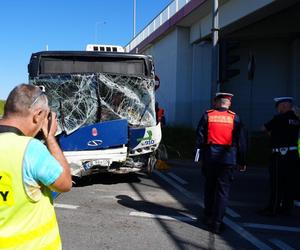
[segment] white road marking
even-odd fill
[[[199,201],[199,198],[194,196],[194,195],[187,190],[181,186],[179,185],[171,179],[166,176],[163,174],[155,170],[154,171],[155,175],[156,174],[167,182],[176,189],[192,200],[198,201],[195,203],[199,205],[202,207],[204,207],[204,205],[202,201]],[[241,216],[230,208],[227,208],[226,211],[227,214],[234,218],[238,218]]]
[[[187,183],[185,180],[178,176],[173,173],[169,172],[170,173],[166,173],[181,184],[184,185],[188,184]]]
[[[158,219],[169,220],[176,221],[191,222],[196,220],[196,218],[195,217],[185,216],[170,216],[164,215],[154,214],[143,212],[130,212],[130,214],[128,215],[132,216],[148,218],[153,218]]]
[[[153,173],[157,175],[172,186],[183,194],[188,198],[197,202],[196,203],[202,207],[204,206],[202,201],[197,201],[198,200],[198,197],[196,197],[190,192],[183,187],[179,185],[174,181],[168,177],[161,173],[156,170],[154,170]]]
[[[280,249],[285,250],[294,250],[296,249],[290,246],[284,242],[278,239],[270,239],[270,241]]]
[[[233,230],[243,237],[245,239],[254,245],[259,249],[264,250],[271,250],[272,248],[267,245],[254,236],[242,227],[240,226],[236,223],[226,217],[224,217],[223,222]]]
[[[60,208],[71,209],[76,209],[80,206],[74,205],[64,204],[54,203],[54,207]]]
[[[231,208],[227,207],[226,209],[226,213],[230,216],[234,218],[240,218],[241,216],[233,210]]]
[[[229,227],[240,235],[245,239],[255,246],[259,249],[264,250],[269,250],[273,249],[271,248],[267,245],[254,236],[236,223],[226,217],[224,217],[224,223]],[[194,200],[198,200],[198,196],[196,197],[190,192],[184,188],[179,185],[171,179],[163,174],[155,170],[154,169],[154,174],[158,175],[161,178],[172,186],[184,195],[190,199]],[[199,201],[196,203],[202,207],[203,207],[203,201]]]
[[[292,227],[276,225],[261,224],[251,223],[243,223],[243,226],[253,228],[263,229],[272,230],[282,231],[293,232],[300,232],[300,228],[298,227]]]

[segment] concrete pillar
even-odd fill
[[[291,50],[292,54],[291,63],[291,81],[290,92],[292,96],[296,99],[295,101],[297,106],[300,106],[300,39],[298,38],[292,41]]]
[[[173,31],[163,38],[157,43],[155,43],[143,53],[152,55],[153,57],[155,68],[156,73],[160,79],[160,88],[156,92],[156,98],[159,103],[161,107],[165,109],[165,114],[167,125],[175,125],[177,117],[176,116],[176,90],[177,86],[176,82],[177,62],[178,58],[177,53],[177,31]]]
[[[210,107],[210,102],[211,80],[211,44],[208,42],[201,42],[193,45],[193,52],[192,79],[191,77],[192,85],[192,93],[191,97],[192,105],[192,126],[195,128],[197,125],[202,114],[206,110]]]
[[[190,36],[190,29],[186,28],[178,27],[177,30],[177,42],[176,75],[176,94],[175,123],[179,125],[183,125],[191,128],[192,122],[192,114],[191,109],[192,103],[191,99],[192,91],[191,72],[192,66],[192,47],[189,42]]]

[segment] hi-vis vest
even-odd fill
[[[207,142],[208,144],[225,145],[232,145],[232,133],[234,126],[234,119],[235,113],[229,110],[226,111],[210,110],[208,112],[207,110],[208,116],[208,131]]]
[[[40,249],[47,250],[61,249],[61,242],[55,212],[52,204],[51,191],[46,187],[42,187],[42,195],[40,200],[35,202],[30,199],[25,192],[22,175],[22,169],[24,154],[31,137],[19,136],[13,133],[0,133],[0,249],[13,250],[36,250]]]

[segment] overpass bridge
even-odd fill
[[[219,0],[219,23],[220,29],[219,36],[221,40],[235,42],[236,48],[226,53],[237,56],[237,60],[231,65],[226,65],[232,69],[238,69],[241,73],[220,83],[220,90],[234,93],[233,110],[240,114],[250,130],[255,131],[274,114],[274,108],[273,97],[285,95],[295,96],[296,102],[300,103],[300,0],[253,0],[249,1],[235,0]],[[211,31],[212,23],[211,6],[212,0],[174,0],[163,10],[134,38],[125,47],[126,51],[148,54],[153,56],[156,68],[156,72],[162,83],[157,93],[159,104],[165,108],[168,124],[195,127],[201,115],[210,105],[211,78]],[[248,70],[251,55],[255,65],[254,79],[249,80]]]

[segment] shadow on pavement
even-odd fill
[[[135,173],[121,174],[101,173],[97,173],[99,174],[95,174],[79,178],[77,177],[73,177],[73,181],[76,183],[72,185],[74,186],[72,187],[79,187],[90,186],[96,184],[110,185],[114,184],[123,183],[140,183],[141,181],[139,177]]]
[[[126,195],[119,195],[115,197],[119,200],[117,202],[121,205],[142,212],[148,213],[152,215],[167,216],[175,220],[180,220],[185,223],[204,230],[208,229],[202,225],[198,225],[197,221],[189,217],[185,214],[186,210],[182,210],[164,206],[147,201],[143,200],[135,200],[131,197]],[[171,230],[164,221],[164,219],[159,217],[155,217],[156,221],[160,224],[176,244],[179,249],[185,249],[184,245],[187,244],[198,249],[208,249],[202,247],[204,246],[194,244],[185,240],[179,238],[174,235]]]

